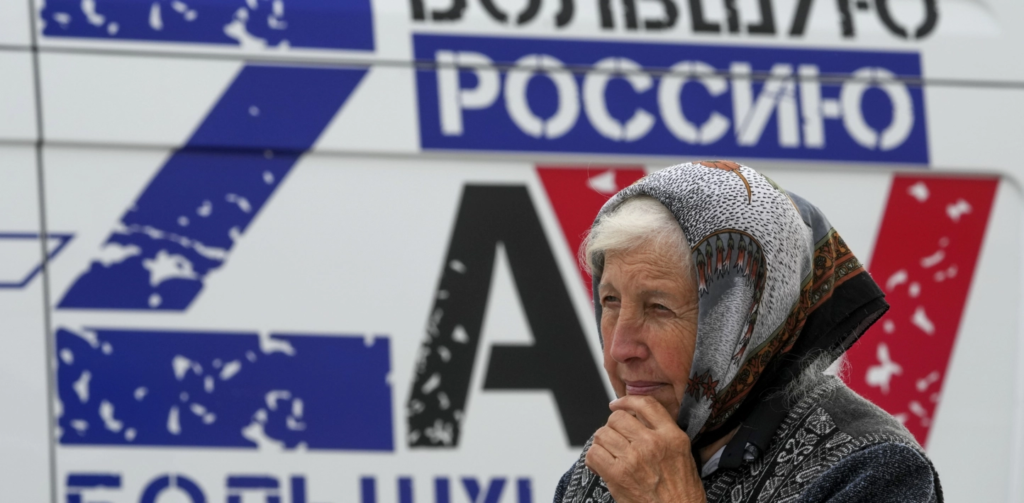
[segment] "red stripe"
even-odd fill
[[[570,250],[575,254],[579,249],[585,235],[603,204],[615,193],[643,177],[645,173],[643,167],[629,166],[596,169],[585,167],[538,166],[537,171],[546,191]],[[580,274],[585,290],[589,296],[591,292],[591,277],[583,270],[582,265],[578,264]]]
[[[977,262],[998,183],[996,178],[939,177],[896,175],[893,182],[869,267],[872,277],[882,286],[891,310],[868,331],[846,356],[851,366],[846,378],[850,387],[901,420],[922,445],[926,444],[933,416],[940,399],[942,387]]]

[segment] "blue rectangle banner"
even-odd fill
[[[58,372],[60,444],[67,445],[99,445],[258,448],[265,444],[280,449],[307,449],[393,451],[393,441],[389,338],[381,337],[239,333],[101,329],[60,330],[56,333]]]
[[[925,164],[929,162],[920,57],[918,53],[806,49],[427,35],[413,36],[416,60],[434,65],[418,70],[417,80],[422,148],[430,150],[477,150],[780,158]]]

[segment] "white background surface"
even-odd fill
[[[1024,354],[1020,328],[1022,232],[1020,180],[1024,179],[1024,65],[1020,57],[1024,4],[1011,0],[941,2],[940,26],[923,41],[897,39],[883,29],[873,13],[856,12],[857,38],[841,38],[833,3],[816,1],[806,37],[692,34],[683,3],[677,28],[663,33],[635,32],[599,30],[596,12],[579,2],[573,24],[557,30],[551,21],[558,3],[547,1],[536,21],[527,27],[498,26],[471,0],[463,23],[411,22],[407,2],[378,1],[374,4],[376,51],[302,51],[263,53],[223,47],[42,38],[38,57],[29,51],[30,34],[26,1],[0,3],[0,232],[40,232],[38,175],[45,179],[47,230],[76,236],[43,275],[21,290],[0,290],[0,403],[9,404],[0,418],[0,486],[11,501],[63,501],[49,490],[53,479],[62,488],[67,471],[107,469],[126,473],[123,491],[95,494],[114,503],[137,501],[141,486],[157,473],[182,471],[202,483],[209,501],[222,501],[225,473],[307,473],[311,501],[353,501],[361,474],[378,476],[378,501],[396,501],[395,476],[414,475],[417,501],[433,501],[432,476],[532,476],[534,501],[544,501],[578,452],[567,446],[551,397],[544,393],[483,392],[478,371],[470,397],[472,411],[457,452],[409,451],[405,443],[405,406],[415,350],[421,338],[463,183],[506,182],[528,185],[581,321],[597,354],[587,295],[578,285],[574,263],[533,167],[536,162],[631,162],[657,168],[680,160],[652,156],[420,154],[410,32],[422,32],[705,43],[920,51],[928,84],[925,95],[932,170],[1004,174],[929,442],[929,453],[941,473],[948,501],[1024,501]],[[51,307],[95,255],[111,229],[170,153],[187,139],[247,59],[376,63],[315,145],[316,154],[303,157],[233,251],[227,265],[209,276],[203,291],[188,313],[54,312],[55,324],[163,328],[280,329],[341,333],[385,333],[391,337],[395,454],[238,452],[192,449],[58,447],[52,474],[47,416],[44,280],[49,282]],[[744,159],[821,207],[861,259],[870,258],[893,169],[907,167]],[[508,275],[499,266],[477,366],[487,361],[489,344],[531,340]],[[41,165],[37,163],[34,63],[39,63],[44,143]],[[919,1],[889,0],[895,11],[913,21]],[[795,0],[776,2],[779,31],[785,31]],[[507,484],[502,503],[514,502],[514,479]],[[466,495],[453,477],[453,503]],[[427,11],[448,2],[426,0]],[[497,2],[511,10],[522,7],[514,2]],[[739,1],[742,12],[755,2]]]

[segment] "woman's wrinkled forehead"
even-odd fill
[[[692,282],[692,274],[690,274],[687,259],[676,246],[665,242],[646,242],[632,248],[610,251],[605,254],[603,271],[601,277],[600,285],[614,286],[629,283],[634,284],[638,283],[675,282],[688,285]]]

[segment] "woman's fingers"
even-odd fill
[[[585,463],[588,468],[603,478],[608,479],[610,475],[610,468],[616,463],[616,458],[606,449],[595,442],[588,451],[585,459]]]
[[[660,403],[652,397],[640,395],[629,395],[617,399],[611,402],[609,406],[612,411],[624,411],[636,417],[645,427],[656,430],[666,426],[677,427],[674,420]]]
[[[612,413],[608,420],[606,428],[612,429],[620,434],[630,442],[635,442],[641,439],[650,432],[649,428],[642,424],[640,420],[630,413],[624,410],[620,410]]]
[[[613,456],[617,458],[624,456],[626,452],[630,447],[630,442],[623,434],[611,427],[607,426],[601,428],[595,433],[594,440],[594,445],[598,445],[605,449]]]

